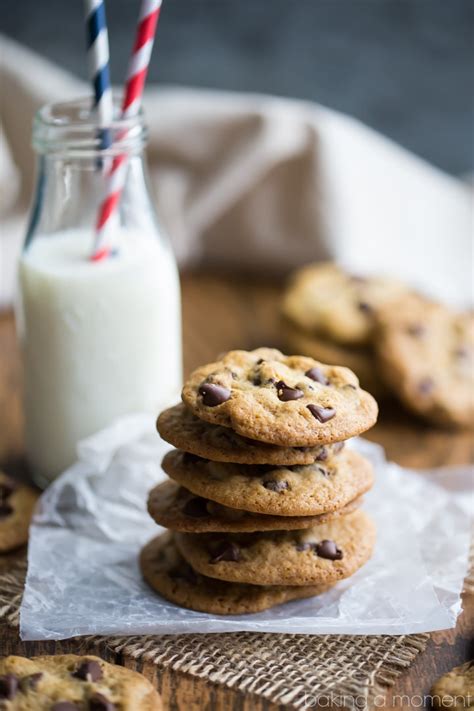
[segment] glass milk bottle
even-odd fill
[[[74,461],[77,441],[103,428],[122,415],[135,412],[155,413],[178,397],[182,378],[180,295],[178,273],[169,242],[158,223],[148,189],[144,152],[147,136],[142,117],[115,121],[110,128],[111,148],[99,151],[100,137],[89,108],[88,100],[45,106],[35,117],[32,141],[40,162],[31,219],[19,267],[20,284],[17,317],[24,361],[25,411],[27,456],[36,481],[45,485]],[[112,255],[99,261],[91,261],[97,212],[105,193],[106,173],[116,155],[126,155],[126,178],[118,207],[111,216],[109,235]]]

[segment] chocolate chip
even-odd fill
[[[299,399],[304,396],[304,392],[298,389],[288,388],[284,388],[286,389],[279,390],[278,395],[279,399],[284,402],[291,401]]]
[[[237,380],[238,378],[238,374],[233,371],[231,372],[231,376],[233,380]]]
[[[256,362],[257,365],[260,365],[264,363],[266,361],[262,358],[259,358]]]
[[[12,494],[18,487],[17,483],[10,480],[0,482],[0,500],[4,500],[9,498]]]
[[[454,350],[454,355],[455,357],[460,359],[469,358],[471,354],[471,352],[468,346],[460,346]]]
[[[61,701],[56,703],[51,707],[51,711],[79,711],[80,706],[72,702],[66,701]]]
[[[322,446],[317,455],[315,459],[315,461],[326,461],[328,457],[328,451],[326,447]]]
[[[367,314],[372,313],[373,309],[371,305],[366,302],[360,301],[362,302],[358,302],[357,306],[360,311]]]
[[[117,708],[116,705],[106,698],[103,694],[96,693],[89,698],[89,711],[116,711]]]
[[[314,367],[305,372],[305,376],[316,382],[318,382],[324,385],[328,385],[329,381],[321,369],[316,367]]]
[[[9,700],[13,699],[16,695],[18,691],[18,678],[13,674],[8,674],[0,676],[0,699],[4,699]]]
[[[35,690],[43,676],[43,673],[39,672],[27,676],[22,678],[19,683],[20,690],[24,693],[30,690]]]
[[[320,466],[316,466],[317,470],[325,477],[328,477],[329,475],[329,471],[324,468]]]
[[[252,384],[255,386],[260,386],[262,383],[261,377],[257,376],[252,379]]]
[[[420,381],[418,385],[418,389],[421,394],[429,394],[433,389],[434,385],[434,381],[429,377],[425,377]]]
[[[327,408],[312,404],[306,406],[311,413],[319,422],[324,423],[328,421],[333,418],[336,414],[336,410],[332,408]]]
[[[205,460],[197,455],[193,454],[189,452],[184,452],[182,456],[183,460],[183,463],[187,465],[201,463],[207,460]]]
[[[425,327],[421,324],[411,324],[407,326],[406,331],[408,334],[414,337],[418,337],[422,336],[425,332]]]
[[[100,665],[97,661],[93,660],[86,659],[81,663],[77,669],[72,675],[74,677],[83,680],[93,682],[97,681],[101,679],[103,675],[102,669]]]
[[[225,402],[230,399],[231,391],[226,387],[211,383],[204,383],[199,388],[199,393],[202,397],[203,404],[210,407],[214,407],[224,403]]]
[[[186,502],[183,508],[183,512],[190,517],[199,518],[207,517],[209,514],[207,507],[207,499],[200,497],[193,497]]]
[[[268,480],[263,482],[263,486],[267,489],[274,492],[280,492],[284,490],[288,489],[288,482],[280,480]]]
[[[345,447],[345,443],[344,441],[340,441],[333,444],[333,454],[337,454],[338,453]]]
[[[5,518],[13,513],[13,509],[11,505],[5,502],[0,502],[0,519]]]
[[[279,381],[276,383],[277,393],[279,400],[285,402],[299,399],[305,395],[302,390],[288,386],[282,381]]]
[[[314,548],[314,544],[307,542],[303,542],[305,543],[300,543],[296,545],[296,550],[300,552],[309,550]]]
[[[317,556],[325,559],[334,560],[338,560],[342,559],[343,555],[342,550],[339,549],[334,541],[330,540],[324,540],[315,545],[315,552]]]
[[[198,580],[197,576],[195,572],[191,566],[187,563],[181,562],[178,567],[169,571],[169,576],[174,579],[182,580],[193,585],[197,584]]]
[[[212,553],[209,563],[213,564],[222,561],[238,562],[240,559],[240,550],[238,546],[234,542],[230,541],[222,541],[221,543],[217,544]]]

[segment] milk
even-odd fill
[[[156,412],[178,398],[182,377],[180,299],[178,276],[172,252],[155,235],[129,232],[113,235],[118,255],[96,263],[87,260],[94,236],[87,230],[69,230],[43,236],[37,234],[20,260],[21,310],[20,331],[24,353],[26,441],[28,458],[37,479],[49,481],[74,461],[77,441],[102,428],[121,415],[133,412]]]

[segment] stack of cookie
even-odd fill
[[[432,301],[392,278],[352,276],[335,264],[324,263],[306,266],[294,275],[284,295],[282,305],[284,333],[287,347],[322,361],[348,366],[357,374],[363,386],[379,398],[390,394],[400,399],[408,409],[439,426],[470,426],[474,420],[474,312],[454,312],[447,306]]]
[[[184,403],[162,412],[156,425],[161,436],[177,448],[165,456],[162,467],[172,480],[159,485],[149,495],[148,509],[155,522],[171,530],[151,541],[141,552],[141,568],[145,579],[156,591],[173,602],[198,611],[226,614],[255,612],[289,600],[316,595],[357,571],[371,556],[375,537],[373,522],[358,508],[361,496],[373,485],[373,472],[369,462],[344,444],[344,440],[363,432],[375,423],[378,408],[372,396],[360,389],[357,377],[347,368],[324,365],[308,357],[286,356],[274,349],[261,348],[251,352],[233,350],[217,362],[198,368],[185,384],[182,395]]]

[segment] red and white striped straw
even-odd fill
[[[125,88],[121,111],[122,118],[128,119],[137,115],[140,109],[146,77],[153,46],[162,0],[142,0],[135,39],[127,72]],[[120,154],[114,158],[109,172],[106,189],[106,196],[101,204],[97,218],[94,248],[91,257],[92,261],[100,261],[109,256],[112,251],[108,230],[110,220],[118,206],[125,182],[127,170],[127,154]],[[119,141],[124,138],[123,134],[118,137]]]

